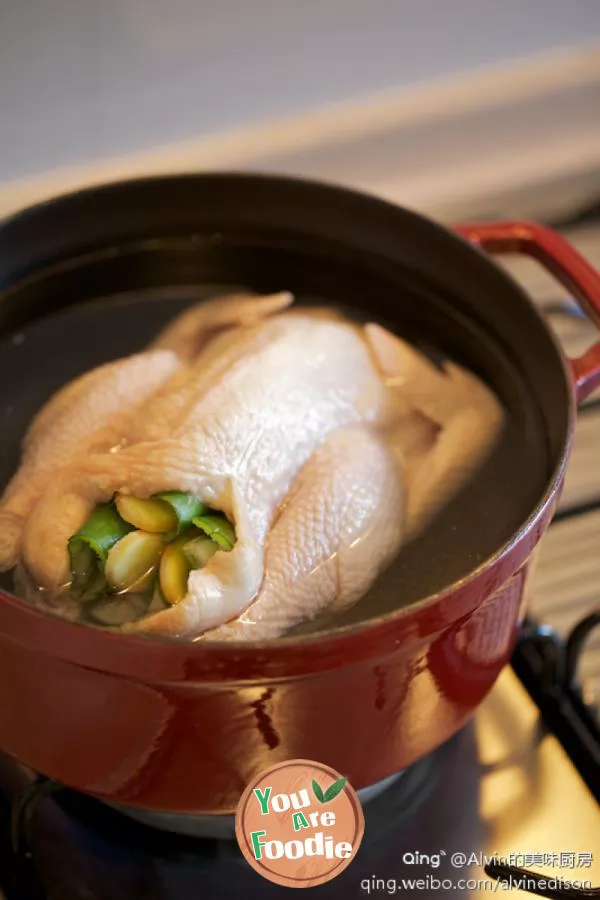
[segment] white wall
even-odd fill
[[[0,183],[57,168],[142,150],[263,120],[287,116],[361,94],[429,80],[568,45],[590,42],[600,38],[600,0],[349,0],[165,0],[0,0]]]

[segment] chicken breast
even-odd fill
[[[501,406],[491,391],[469,372],[450,363],[440,370],[406,343],[378,325],[366,325],[365,337],[390,394],[378,421],[379,435],[364,426],[336,431],[318,448],[300,474],[270,535],[267,551],[265,580],[255,601],[236,619],[203,635],[209,641],[249,641],[273,638],[326,609],[332,612],[353,605],[368,589],[402,546],[419,535],[440,509],[464,486],[497,440],[504,418]]]

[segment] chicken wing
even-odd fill
[[[388,440],[406,476],[406,502],[405,541],[417,536],[445,504],[456,495],[485,460],[498,439],[504,423],[505,414],[497,397],[482,381],[469,371],[450,362],[438,368],[406,342],[376,324],[369,324],[365,330],[379,367],[392,393],[392,406],[397,412],[388,422]]]
[[[215,333],[230,327],[252,325],[274,314],[279,313],[292,304],[293,296],[288,292],[280,292],[272,295],[258,296],[247,293],[235,294],[223,297],[219,297],[194,305],[174,320],[152,343],[149,349],[168,349],[174,351],[181,360],[191,360],[200,352],[204,345]]]

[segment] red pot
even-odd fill
[[[32,768],[67,785],[110,800],[165,811],[223,813],[233,810],[247,781],[266,766],[288,758],[314,758],[345,773],[356,788],[374,783],[435,749],[465,723],[509,659],[521,616],[531,558],[555,510],[571,445],[575,405],[600,384],[600,344],[577,360],[567,361],[532,303],[511,279],[472,244],[491,252],[524,252],[539,258],[578,299],[593,319],[600,319],[600,277],[560,236],[541,226],[520,222],[462,226],[456,235],[413,213],[349,191],[287,179],[254,176],[216,175],[146,180],[86,191],[24,212],[0,227],[0,330],[18,329],[50,309],[125,289],[241,280],[259,289],[273,286],[333,293],[339,279],[350,293],[373,285],[368,308],[392,321],[400,317],[397,285],[420,285],[433,324],[439,299],[461,319],[465,346],[477,344],[466,334],[472,323],[509,358],[531,398],[529,426],[542,439],[548,456],[541,489],[503,541],[452,584],[411,605],[323,634],[241,646],[158,642],[112,635],[46,616],[6,593],[0,593],[0,747]],[[0,406],[27,374],[15,372],[10,359],[11,384],[1,389]],[[424,301],[402,306],[409,320],[423,314]],[[514,503],[525,479],[515,468]],[[42,388],[32,408],[49,392]],[[53,346],[52,359],[64,351]]]

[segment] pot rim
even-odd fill
[[[494,259],[437,221],[384,199],[337,183],[264,173],[216,171],[207,173],[187,173],[122,179],[65,192],[17,211],[0,222],[0,240],[6,227],[64,203],[116,189],[188,180],[213,182],[220,179],[291,184],[354,197],[356,201],[379,207],[389,215],[407,212],[453,239],[465,252],[482,256],[537,315],[539,323],[555,348],[557,361],[562,367],[567,393],[567,426],[559,459],[538,502],[524,522],[503,545],[471,571],[448,586],[409,605],[366,620],[309,634],[242,643],[157,639],[106,632],[60,618],[25,603],[11,592],[0,590],[0,640],[4,638],[72,663],[112,674],[147,681],[233,681],[237,671],[246,673],[239,680],[257,680],[275,675],[284,678],[307,672],[306,659],[312,660],[314,672],[352,664],[343,660],[350,641],[354,644],[352,663],[398,649],[449,627],[469,613],[525,563],[532,548],[525,539],[538,526],[542,525],[536,544],[553,514],[556,497],[562,484],[573,441],[576,407],[573,379],[561,343],[523,288]],[[409,634],[406,625],[430,611],[427,628]],[[501,582],[494,575],[501,565],[504,573]],[[480,588],[477,600],[473,600],[473,586]],[[512,556],[510,569],[503,564]],[[221,667],[218,661],[225,660],[228,665]]]

